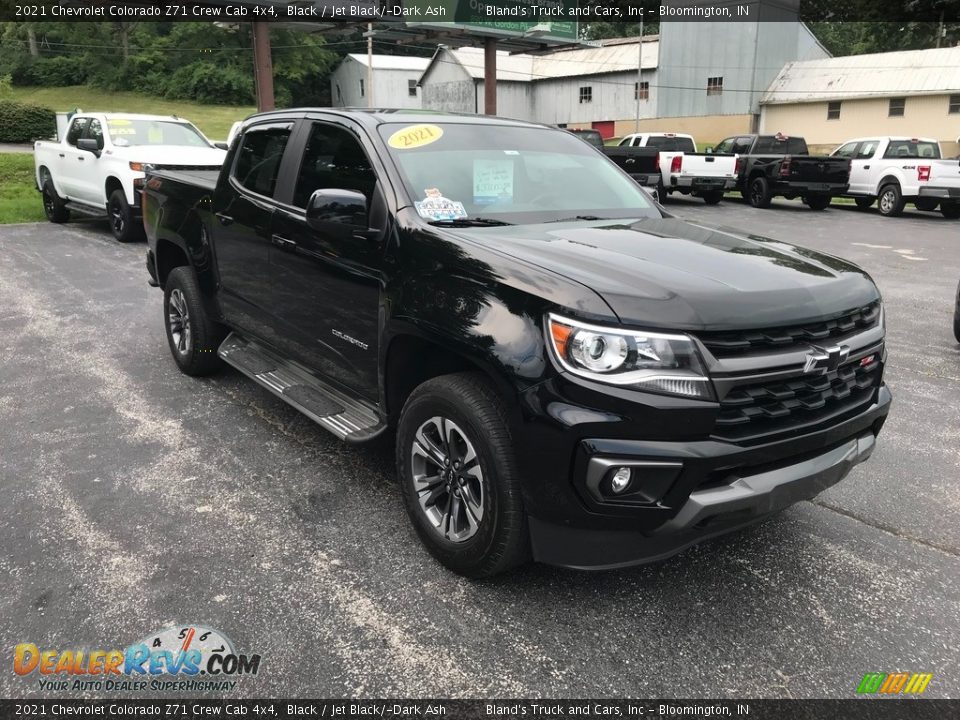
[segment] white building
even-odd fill
[[[828,150],[853,137],[895,135],[914,137],[932,137],[940,140],[945,153],[950,157],[960,151],[957,141],[960,136],[960,47],[871,54],[789,63],[782,69],[762,98],[761,128],[766,132],[780,132],[805,136],[808,144],[818,150]]]
[[[430,61],[426,58],[373,54],[373,74],[372,105],[381,108],[421,108],[421,101],[418,81]],[[347,55],[331,75],[331,98],[333,107],[366,107],[372,104],[368,86],[368,55],[358,53]]]

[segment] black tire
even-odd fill
[[[857,208],[863,210],[869,209],[873,204],[876,198],[868,197],[858,197],[854,199]]]
[[[960,343],[960,286],[958,286],[957,295],[957,302],[955,308],[953,326],[955,339]]]
[[[706,205],[715,205],[721,202],[724,196],[724,191],[707,191],[700,194]]]
[[[831,196],[819,194],[812,194],[803,197],[803,201],[810,209],[819,211],[823,210],[829,206],[831,202]]]
[[[108,219],[110,224],[111,232],[117,241],[125,243],[144,239],[144,232],[141,224],[134,219],[133,214],[122,189],[115,189],[109,196],[107,204]]]
[[[891,183],[882,187],[878,195],[878,207],[880,214],[889,217],[896,217],[902,214],[906,203],[902,196],[899,185],[895,183]]]
[[[960,218],[960,203],[946,203],[940,202],[940,211],[944,218],[949,219],[956,219]]]
[[[182,266],[172,269],[165,282],[163,310],[166,333],[171,353],[181,372],[191,376],[204,376],[215,372],[223,367],[223,362],[216,353],[227,332],[226,328],[211,319],[205,309],[197,279],[192,267]]]
[[[414,390],[403,408],[397,433],[396,456],[402,494],[408,513],[420,539],[434,557],[451,571],[472,578],[489,577],[526,562],[530,558],[527,524],[506,413],[502,401],[479,373],[458,373],[430,379]],[[471,455],[467,443],[472,445],[476,460],[469,473],[456,464],[460,458]],[[416,476],[436,481],[430,484],[418,483]],[[418,439],[418,434],[434,446],[430,448]]]
[[[65,202],[57,193],[51,178],[49,176],[44,179],[42,187],[42,198],[46,217],[50,222],[59,224],[67,221],[70,217],[70,211],[65,207]]]
[[[939,201],[935,199],[927,198],[919,198],[914,201],[915,209],[922,211],[934,211],[938,208]]]
[[[748,188],[749,192],[747,198],[750,205],[756,208],[766,208],[770,206],[772,199],[769,183],[764,176],[758,175],[750,180]]]
[[[657,186],[658,201],[661,205],[665,204],[668,200],[668,194],[663,184],[662,180],[659,180]]]

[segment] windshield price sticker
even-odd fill
[[[514,172],[513,160],[489,159],[478,159],[474,161],[473,174],[473,192],[475,204],[490,204],[498,202],[511,202],[513,198]]]
[[[393,148],[398,149],[412,149],[422,147],[437,141],[443,136],[443,129],[439,126],[428,124],[420,124],[405,127],[393,133],[388,140],[388,145]]]
[[[420,216],[430,221],[453,220],[466,218],[468,215],[462,202],[453,201],[442,196],[441,192],[435,188],[425,189],[426,199],[414,203],[416,209]]]

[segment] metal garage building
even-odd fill
[[[533,55],[501,55],[498,59],[498,115],[574,127],[595,127],[606,137],[619,136],[636,130],[668,130],[691,133],[703,142],[713,142],[733,133],[750,131],[759,121],[759,99],[785,63],[799,59],[822,58],[830,56],[802,22],[661,22],[661,35],[644,38],[640,94],[640,119],[637,123],[637,99],[638,37],[604,40],[599,47],[567,49]],[[423,108],[483,113],[483,51],[471,48],[452,49],[440,47],[421,78]]]
[[[832,149],[847,139],[868,135],[900,135],[933,137],[940,140],[948,156],[960,152],[957,142],[960,131],[960,47],[851,56],[790,63],[783,68],[762,98],[761,126],[765,131],[802,134],[816,150]]]
[[[427,58],[373,54],[373,103],[379,107],[404,108],[421,108],[420,90],[417,84],[429,61]],[[367,84],[369,80],[368,69],[368,56],[364,54],[348,54],[331,74],[331,95],[333,107],[368,107],[369,101]]]

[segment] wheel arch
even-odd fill
[[[132,205],[132,199],[127,197],[127,193],[123,183],[119,178],[114,175],[108,175],[104,184],[104,204],[106,204],[113,192],[118,189],[123,191],[128,203]]]
[[[897,185],[898,189],[902,190],[902,183],[900,178],[896,174],[888,173],[879,182],[877,186],[875,195],[878,197],[886,186],[893,184]]]

